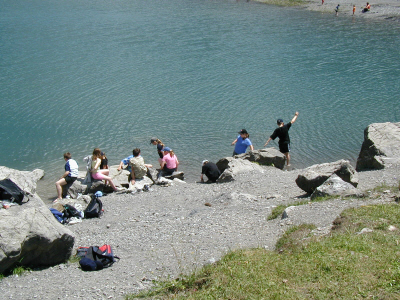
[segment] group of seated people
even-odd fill
[[[132,185],[135,184],[136,180],[141,179],[147,174],[149,168],[154,167],[150,164],[145,164],[144,159],[139,148],[134,148],[131,155],[123,159],[122,159],[117,169],[119,171],[126,167],[126,168],[130,173],[129,180]],[[104,180],[106,185],[108,185],[115,191],[119,190],[115,185],[112,179],[109,175],[108,160],[104,152],[102,152],[99,148],[95,148],[92,153],[89,172],[90,172],[90,177],[95,180]],[[150,143],[157,146],[159,157],[158,161],[161,168],[161,176],[169,176],[178,170],[179,160],[171,148],[167,147],[158,138],[151,138]],[[61,178],[56,182],[57,198],[55,201],[62,199],[62,185],[71,185],[78,178],[78,165],[76,161],[72,159],[71,154],[68,152],[63,154],[66,162],[65,167],[65,171]],[[202,163],[202,167],[201,182],[204,182],[203,175],[207,176],[209,182],[215,182],[221,174],[216,164],[212,163],[205,159]]]

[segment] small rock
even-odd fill
[[[356,233],[357,234],[362,234],[366,233],[373,232],[373,230],[368,228],[363,228],[361,231]]]

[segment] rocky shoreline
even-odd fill
[[[38,169],[32,172],[16,171],[20,175],[13,175],[8,168],[0,167],[0,178],[11,178],[22,175],[25,188],[33,198],[23,205],[0,210],[0,256],[2,263],[9,262],[10,257],[3,255],[12,248],[10,256],[15,255],[19,248],[18,242],[10,242],[10,238],[25,232],[29,233],[21,244],[30,243],[25,256],[37,256],[35,245],[49,243],[40,238],[29,236],[41,231],[53,231],[49,234],[61,236],[56,245],[50,245],[52,258],[64,260],[79,247],[98,246],[109,243],[120,260],[109,268],[94,272],[85,272],[80,269],[78,262],[69,261],[46,268],[35,269],[20,276],[10,275],[1,279],[0,290],[3,299],[67,299],[71,298],[94,299],[123,299],[125,295],[150,287],[153,280],[161,280],[192,272],[206,264],[215,262],[228,252],[235,249],[261,247],[273,251],[277,241],[287,229],[294,225],[313,224],[317,227],[313,234],[320,235],[329,234],[333,221],[347,208],[379,203],[392,203],[399,198],[399,193],[389,189],[378,193],[372,189],[377,186],[398,186],[400,177],[400,123],[374,123],[366,128],[357,166],[358,172],[346,161],[317,165],[304,169],[288,171],[272,166],[263,166],[245,159],[246,155],[240,158],[223,158],[224,165],[229,166],[220,177],[221,181],[216,184],[186,183],[177,179],[166,185],[154,185],[146,191],[127,193],[113,193],[102,197],[104,214],[101,218],[87,219],[73,225],[62,225],[56,221],[35,192],[36,182],[43,175]],[[330,179],[340,182],[350,183],[350,189],[357,187],[356,197],[350,194],[322,202],[312,202],[310,195],[324,185]],[[279,205],[288,206],[305,200],[309,202],[287,210],[284,218],[267,220],[273,209]],[[249,153],[249,159],[269,158],[267,150]],[[34,232],[27,224],[34,218],[41,218]],[[303,180],[309,180],[311,184],[319,181],[316,186],[310,188]],[[380,170],[362,171],[371,166]],[[12,210],[19,212],[12,219]],[[364,197],[358,197],[358,191],[362,192]],[[42,255],[36,259],[46,260]],[[36,200],[37,207],[32,207]]]
[[[330,14],[335,18],[335,9],[338,4],[340,4],[340,8],[338,17],[346,16],[356,18],[364,18],[374,20],[387,20],[400,21],[400,1],[396,0],[383,0],[369,1],[371,5],[371,10],[365,14],[360,11],[366,6],[367,1],[361,0],[347,0],[325,1],[323,5],[321,0],[307,0],[309,1],[299,2],[298,7],[325,14]],[[283,5],[291,5],[291,2],[268,0],[255,0],[264,3]],[[353,17],[353,5],[356,5],[356,11]]]

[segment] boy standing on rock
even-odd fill
[[[273,133],[267,141],[264,146],[265,147],[271,140],[275,140],[277,136],[278,138],[279,136],[279,148],[280,152],[284,154],[286,158],[288,168],[290,165],[290,141],[289,134],[288,132],[291,126],[296,120],[299,114],[300,113],[296,112],[294,117],[293,118],[289,123],[285,125],[282,119],[278,119],[277,122],[278,127]]]
[[[69,186],[73,184],[73,182],[77,179],[78,175],[78,166],[77,162],[73,159],[72,160],[71,155],[69,152],[65,152],[63,156],[65,161],[66,161],[65,168],[65,172],[60,179],[56,183],[57,195],[57,199],[54,201],[61,200],[62,198],[62,186],[68,184]]]

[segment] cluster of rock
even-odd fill
[[[296,180],[296,183],[302,190],[311,195],[311,199],[318,197],[331,195],[342,196],[351,196],[362,197],[363,193],[357,189],[358,181],[358,175],[356,171],[349,161],[345,160],[341,160],[334,162],[314,165],[305,169],[302,173],[299,174]]]
[[[382,169],[394,165],[400,165],[400,123],[388,123],[375,123],[368,126],[364,131],[364,140],[357,160],[356,169],[352,167],[349,161],[344,160],[340,160],[336,162],[314,165],[308,168],[304,169],[304,172],[300,174],[296,180],[296,184],[307,193],[311,195],[311,199],[318,197],[331,195],[338,196],[364,197],[364,193],[357,189],[358,181],[357,171]]]

